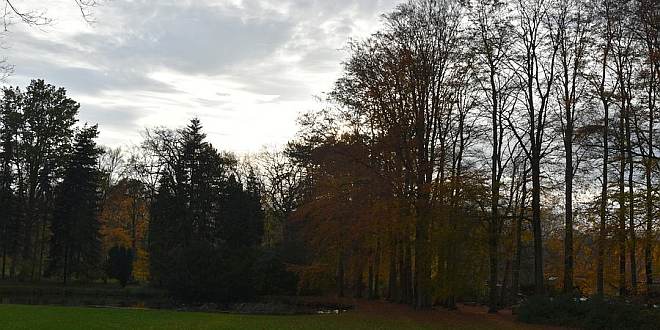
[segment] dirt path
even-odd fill
[[[454,326],[461,328],[471,328],[516,329],[564,329],[560,327],[533,325],[517,322],[509,309],[502,310],[496,314],[489,314],[486,307],[458,305],[458,310],[452,311],[440,308],[437,308],[430,311],[417,311],[406,305],[394,304],[381,301],[370,301],[358,299],[346,299],[341,302],[355,306],[355,312],[382,319],[386,319],[410,321],[416,323],[432,325],[439,324]]]

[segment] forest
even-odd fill
[[[112,149],[95,143],[100,127],[78,122],[78,111],[85,106],[68,97],[65,89],[35,79],[26,87],[4,87],[0,107],[0,274],[3,280],[81,282],[116,280],[164,288],[180,299],[191,301],[238,301],[265,295],[329,295],[383,299],[425,310],[437,305],[452,309],[461,301],[482,301],[493,311],[518,303],[523,297],[561,295],[624,298],[644,304],[660,303],[660,253],[658,232],[660,204],[660,113],[656,106],[660,85],[660,4],[653,0],[408,0],[382,16],[382,29],[366,38],[349,41],[340,76],[323,98],[323,109],[300,114],[297,134],[287,145],[240,156],[208,142],[201,120],[194,117],[183,127],[150,127],[143,131],[141,144]]]

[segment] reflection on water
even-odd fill
[[[44,295],[19,295],[17,296],[1,296],[0,301],[3,304],[47,305],[78,306],[97,306],[120,307],[148,308],[161,309],[171,309],[176,308],[175,304],[168,299],[163,298],[159,299],[142,299],[134,297],[116,297],[100,296]]]
[[[80,288],[42,288],[26,286],[22,287],[8,287],[0,288],[0,304],[80,306],[161,309],[197,312],[225,312],[247,314],[291,315],[300,314],[339,314],[353,308],[352,306],[326,302],[311,302],[298,299],[294,297],[278,298],[274,299],[265,297],[259,302],[239,303],[218,305],[210,303],[202,304],[191,304],[177,303],[173,300],[163,291],[135,289],[131,290]]]

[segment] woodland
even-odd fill
[[[533,296],[597,297],[638,302],[640,306],[660,303],[660,249],[659,245],[660,179],[660,113],[656,105],[660,84],[660,3],[653,0],[408,0],[382,16],[382,29],[367,38],[349,41],[341,74],[323,99],[324,109],[300,114],[297,134],[287,145],[248,155],[227,153],[207,140],[201,120],[194,118],[184,127],[155,127],[144,130],[141,144],[114,149],[96,145],[100,127],[78,122],[79,103],[68,97],[64,89],[36,79],[27,87],[4,87],[0,104],[0,274],[3,280],[31,282],[49,281],[70,282],[119,281],[163,288],[182,301],[239,301],[265,295],[324,295],[382,299],[423,309],[439,306],[454,309],[459,302],[476,301],[486,304],[492,313]]]

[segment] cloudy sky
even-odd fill
[[[37,28],[14,23],[5,37],[5,55],[16,71],[6,83],[25,87],[32,78],[42,78],[54,85],[65,87],[73,98],[81,103],[80,117],[83,122],[98,123],[101,131],[100,144],[117,146],[139,143],[140,133],[146,127],[160,126],[181,127],[192,116],[200,116],[211,141],[219,148],[241,152],[256,152],[263,146],[281,145],[296,133],[295,120],[299,112],[322,106],[314,98],[330,90],[340,71],[340,64],[347,54],[343,49],[350,38],[361,38],[374,32],[380,24],[380,15],[396,6],[397,0],[138,0],[107,0],[93,11],[95,24],[84,23],[72,0],[15,0],[15,5],[26,10],[43,9],[47,2],[47,15],[55,20],[50,26]]]

